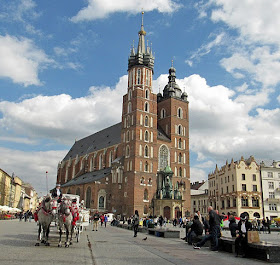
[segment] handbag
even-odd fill
[[[259,235],[258,231],[248,231],[247,234],[248,243],[259,243],[260,241]]]

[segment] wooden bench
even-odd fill
[[[280,245],[271,243],[263,242],[259,242],[261,243],[248,243],[248,247],[246,255],[247,253],[248,258],[253,258],[270,262],[275,263],[279,263],[280,261]],[[220,237],[219,242],[219,249],[226,252],[235,253],[235,238]]]
[[[156,237],[172,238],[180,238],[180,231],[164,229],[152,229],[148,228],[148,234],[158,236]]]

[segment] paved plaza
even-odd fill
[[[54,226],[50,234],[50,247],[41,246],[35,247],[38,226],[33,222],[29,223],[21,222],[17,220],[10,220],[8,221],[0,221],[0,258],[1,264],[89,264],[102,265],[108,264],[112,265],[151,264],[157,265],[178,264],[242,264],[266,264],[268,263],[252,259],[236,258],[234,254],[222,252],[213,252],[206,248],[199,250],[195,250],[180,239],[169,239],[156,237],[141,233],[135,238],[133,236],[133,231],[110,226],[104,227],[99,227],[98,231],[93,231],[91,226],[82,233],[79,243],[74,242],[70,248],[57,248],[58,235]],[[272,242],[279,242],[279,232],[275,232],[270,235],[266,234],[261,234],[261,239],[268,238]],[[181,235],[184,235],[184,229],[175,228],[181,230]],[[143,240],[146,236],[148,240]]]

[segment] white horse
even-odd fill
[[[40,241],[47,246],[49,246],[50,245],[48,241],[49,233],[50,229],[50,225],[52,221],[54,218],[55,212],[53,211],[56,211],[52,209],[52,203],[51,198],[52,197],[48,196],[42,201],[41,207],[37,212],[37,216],[39,225],[38,234],[38,239],[37,237],[38,242],[34,245],[37,246],[41,245],[40,244]],[[43,227],[43,234],[41,239],[41,231]]]
[[[70,244],[72,244],[72,238],[73,228],[72,224],[73,218],[71,211],[71,201],[67,199],[63,199],[61,203],[60,202],[60,206],[58,214],[58,219],[59,233],[60,235],[58,247],[61,247],[62,245],[61,239],[62,235],[62,228],[64,227],[66,231],[66,236],[65,247],[69,247]],[[69,232],[71,236],[70,241],[69,240]]]

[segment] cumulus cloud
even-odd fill
[[[239,35],[230,47],[233,52],[232,56],[221,60],[221,65],[236,78],[244,78],[247,74],[254,80],[261,83],[265,87],[269,87],[278,85],[280,81],[279,73],[280,67],[280,51],[279,47],[280,41],[279,31],[280,23],[280,19],[278,15],[280,11],[280,2],[272,0],[263,1],[259,0],[254,1],[248,0],[243,0],[241,6],[236,0],[215,0],[210,1],[214,6],[211,15],[211,19],[215,22],[223,22],[231,28],[237,30]]]
[[[15,83],[23,84],[24,86],[35,85],[40,85],[41,83],[38,76],[39,69],[45,67],[53,61],[46,55],[44,51],[36,47],[34,43],[30,39],[24,38],[19,38],[8,35],[4,36],[0,36],[0,78],[9,78]]]
[[[133,14],[139,13],[141,10],[146,11],[151,11],[156,10],[162,13],[171,13],[175,11],[179,8],[179,4],[172,0],[136,0],[132,1],[126,0],[121,0],[117,1],[113,0],[88,0],[88,5],[79,11],[78,14],[70,19],[74,22],[86,21],[100,19],[108,17],[111,14],[117,12],[125,12]]]
[[[40,195],[45,195],[47,192],[46,175],[46,171],[48,171],[48,188],[50,189],[55,186],[57,173],[56,171],[58,163],[68,150],[55,151],[35,152],[27,152],[9,149],[0,147],[0,152],[6,155],[1,157],[1,168],[9,174],[11,175],[13,173],[20,178],[25,182],[31,183],[32,185],[39,194]]]
[[[44,96],[40,95],[29,99],[25,99],[18,103],[5,101],[0,102],[0,110],[4,116],[0,120],[2,130],[7,128],[14,133],[23,134],[36,139],[44,138],[51,139],[64,144],[70,144],[75,140],[97,131],[115,123],[120,122],[121,118],[122,100],[122,95],[126,93],[127,83],[127,76],[122,76],[114,88],[104,87],[90,87],[88,96],[80,98],[73,98],[69,95],[64,94],[53,96]]]

